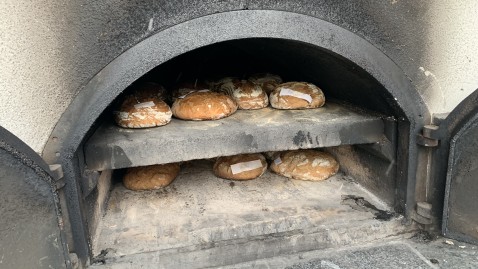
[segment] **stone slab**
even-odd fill
[[[278,110],[271,108],[256,110],[240,110],[226,118],[213,121],[187,121],[174,119],[167,125],[155,128],[139,129],[127,129],[118,127],[111,122],[106,123],[99,127],[85,145],[85,158],[89,170],[103,170],[164,163],[232,155],[242,153],[248,153],[307,148],[327,147],[350,144],[361,144],[378,142],[382,137],[384,130],[384,123],[380,117],[353,110],[344,106],[328,102],[323,108],[304,110]]]

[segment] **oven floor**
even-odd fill
[[[150,264],[154,263],[156,268],[199,268],[232,264],[281,255],[365,243],[403,233],[409,228],[401,225],[402,217],[388,215],[386,205],[347,176],[339,174],[324,182],[313,182],[292,180],[267,172],[260,178],[249,181],[231,181],[215,177],[212,172],[212,162],[202,160],[186,163],[177,179],[165,189],[153,191],[135,192],[125,189],[121,183],[116,183],[113,187],[105,215],[100,223],[93,247],[95,261],[123,264],[132,259]]]

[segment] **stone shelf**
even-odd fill
[[[384,121],[378,116],[356,111],[348,107],[329,102],[323,108],[304,110],[278,110],[271,108],[256,110],[239,110],[229,117],[214,121],[186,121],[173,118],[168,125],[154,128],[142,129],[127,129],[118,127],[112,122],[106,122],[100,126],[86,143],[84,147],[85,158],[88,169],[100,171],[105,170],[165,163],[232,155],[243,153],[249,153],[307,148],[329,147],[342,145],[374,143],[379,141],[384,131]]]

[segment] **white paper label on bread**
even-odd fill
[[[239,173],[253,170],[259,168],[263,167],[261,160],[256,160],[252,161],[244,162],[234,164],[230,166],[232,174],[234,174],[234,175]]]
[[[282,88],[279,95],[282,96],[291,96],[299,98],[305,100],[309,103],[313,102],[312,101],[312,97],[308,94],[303,93],[286,88],[283,89]]]
[[[282,161],[280,157],[277,157],[274,161],[275,164],[278,165],[282,163]]]
[[[136,109],[147,108],[155,106],[155,103],[153,101],[149,101],[147,102],[139,103],[134,105],[135,110]]]

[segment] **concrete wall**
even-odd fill
[[[186,20],[227,10],[258,9],[286,10],[316,17],[333,23],[361,36],[383,51],[402,68],[425,101],[432,113],[449,112],[464,98],[478,87],[478,55],[475,48],[478,40],[478,19],[475,15],[478,10],[478,2],[472,0],[464,1],[403,1],[399,0],[381,1],[364,0],[360,1],[314,1],[310,0],[264,1],[246,0],[212,1],[208,4],[194,0],[172,1],[144,1],[138,4],[128,0],[78,1],[33,1],[3,0],[0,12],[0,98],[0,124],[12,132],[38,152],[42,150],[58,120],[78,92],[101,69],[124,51],[156,32]]]
[[[27,1],[3,0],[0,9],[0,108],[0,125],[12,132],[36,151],[40,152],[55,124],[72,99],[75,91],[81,84],[74,79],[77,75],[74,68],[65,60],[71,57],[74,49],[74,43],[68,36],[68,18],[65,18],[67,7],[59,5],[61,1]]]
[[[437,1],[429,11],[425,13],[427,31],[422,61],[416,62],[416,66],[410,66],[410,73],[417,67],[415,76],[411,76],[414,83],[428,105],[431,111],[438,113],[451,111],[462,100],[472,92],[478,88],[478,55],[476,46],[478,42],[478,1]]]

